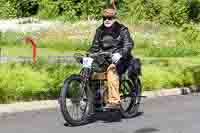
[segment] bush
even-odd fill
[[[198,0],[191,0],[189,4],[189,10],[190,8],[189,13],[189,18],[195,22],[200,22],[200,1]]]
[[[166,67],[162,67],[158,65],[145,65],[143,68],[143,74],[142,79],[143,89],[149,91],[147,90],[152,90],[168,88],[179,87],[195,85],[195,78],[193,72],[189,69],[188,68],[181,65],[179,65],[173,66],[173,65]]]
[[[54,2],[48,3],[46,1],[42,0],[39,4],[39,9],[38,16],[43,19],[47,19],[56,18],[59,14],[58,2]]]
[[[123,18],[133,21],[137,22],[138,20],[141,21],[150,21],[157,22],[163,24],[168,24],[173,25],[180,26],[186,23],[189,23],[190,21],[199,22],[200,6],[200,1],[198,0],[190,0],[192,1],[184,0],[137,0],[133,1],[129,0],[125,2],[124,8],[120,8],[119,13],[125,17]]]
[[[195,85],[200,85],[200,65],[199,64],[197,65],[191,66],[184,69],[184,74],[186,75],[185,78],[186,76],[185,80],[185,84],[187,84],[192,85],[190,84]],[[187,79],[192,79],[189,77],[193,77],[193,80],[192,81]]]
[[[101,1],[92,0],[88,1],[84,0],[69,0],[65,1],[55,0],[57,1],[49,0],[41,0],[40,5],[41,12],[40,10],[39,15],[40,16],[50,18],[55,17],[53,16],[59,17],[57,16],[62,16],[64,20],[73,21],[73,20],[77,20],[82,18],[85,19],[89,17],[95,18],[99,18],[102,7],[104,6],[107,0]]]
[[[14,63],[0,65],[0,103],[6,103],[14,101],[19,100],[27,101],[35,99],[48,99],[52,98],[53,99],[57,98],[61,87],[62,87],[64,79],[69,75],[73,73],[77,73],[80,71],[76,71],[80,68],[79,67],[74,65],[69,65],[65,66],[61,64],[48,64],[40,62],[36,64],[22,63],[18,64]]]
[[[0,5],[3,5],[3,8],[0,9],[0,17],[8,18],[9,17],[13,17],[17,15],[19,17],[26,17],[38,14],[37,15],[42,18],[48,19],[52,19],[57,18],[64,21],[69,20],[67,21],[72,21],[91,18],[98,19],[101,17],[101,13],[102,9],[106,4],[109,0],[98,1],[96,0],[37,0],[23,0],[19,1],[15,0],[4,0],[0,2]],[[117,0],[117,5],[119,17],[132,23],[139,22],[147,21],[151,21],[160,23],[165,24],[170,24],[174,25],[179,26],[183,25],[185,23],[194,22],[198,23],[200,20],[200,0],[133,0]]]
[[[47,90],[46,86],[48,81],[48,77],[47,73],[44,72],[42,73],[35,71],[34,71],[29,67],[31,66],[23,66],[19,64],[11,64],[9,65],[5,64],[1,66],[0,73],[0,91],[2,96],[0,97],[0,101],[2,102],[6,102],[18,100],[28,100],[37,96],[38,93],[42,92]]]
[[[131,2],[128,0],[129,1],[125,0],[123,2],[123,4],[121,4],[120,10],[118,10],[119,15],[121,19],[128,21],[132,24],[134,22],[139,21],[144,19],[144,15],[143,13],[144,11],[143,0],[135,0]]]
[[[19,0],[21,1],[16,1],[15,5],[16,3],[17,17],[27,17],[37,14],[39,8],[39,4],[37,0]]]
[[[7,18],[12,18],[16,17],[16,11],[12,2],[4,0],[1,0],[0,3],[0,18],[6,19]]]
[[[145,11],[145,19],[148,20],[152,21],[156,21],[160,22],[158,21],[159,19],[160,14],[162,10],[162,8],[161,1],[159,0],[150,0],[146,1],[144,5]]]
[[[163,5],[163,11],[162,9],[160,19],[161,23],[167,24],[180,26],[181,25],[185,23],[188,23],[189,21],[189,8],[188,1],[186,0],[170,0],[169,4]]]

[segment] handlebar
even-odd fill
[[[85,53],[87,54],[76,53],[75,52],[74,57],[78,63],[81,63],[83,58],[86,57],[90,57],[94,59],[98,59],[97,58],[101,60],[102,59],[108,60],[104,58],[107,57],[111,57],[112,55],[112,53],[108,52],[99,52],[97,53]]]
[[[88,56],[91,57],[95,57],[104,55],[105,56],[111,57],[112,55],[112,53],[108,52],[99,52],[97,53],[89,53]]]

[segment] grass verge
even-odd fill
[[[63,80],[70,75],[74,73],[79,73],[80,66],[76,65],[72,65],[52,64],[46,64],[43,62],[38,62],[36,65],[27,63],[20,63],[22,64],[16,63],[4,64],[0,66],[0,103],[7,103],[15,101],[25,101],[47,99],[57,99],[61,88],[63,84]],[[143,74],[141,78],[144,91],[157,90],[157,89],[179,87],[188,86],[197,84],[200,80],[200,66],[195,65],[186,67],[179,65],[175,67],[171,65],[172,66],[167,66],[169,67],[158,65],[147,64],[142,66],[142,74]]]

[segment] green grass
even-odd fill
[[[194,72],[192,70],[187,67],[182,66],[180,65],[165,67],[160,66],[156,65],[144,65],[143,70],[142,82],[143,86],[143,90],[151,90],[162,89],[179,87],[195,85],[200,79],[194,76]],[[192,68],[194,68],[193,66]]]
[[[66,40],[68,39],[62,40],[54,40],[48,39],[50,40],[42,40],[38,42],[38,47],[41,48],[48,48],[56,50],[63,52],[68,51],[79,51],[83,50],[84,51],[88,49],[90,45],[90,42],[87,40],[80,41],[78,40]]]
[[[200,54],[200,50],[196,49],[188,48],[168,47],[162,48],[162,47],[160,48],[150,48],[136,49],[133,51],[134,53],[141,56],[152,57],[190,57],[199,56]]]
[[[0,67],[0,103],[8,103],[14,101],[21,101],[19,100],[27,101],[35,99],[46,99],[57,98],[64,79],[69,75],[73,73],[77,73],[79,66],[75,65],[71,66],[71,65],[66,66],[55,64],[52,65],[44,63],[38,62],[38,64],[30,64],[26,63],[18,64],[14,63],[8,64],[2,64]]]
[[[14,101],[22,101],[20,100],[27,101],[37,99],[53,99],[58,98],[59,92],[63,84],[64,79],[70,75],[76,73],[78,74],[80,70],[80,66],[76,65],[67,65],[67,66],[56,64],[49,64],[39,61],[36,65],[27,63],[17,64],[13,63],[7,64],[2,64],[0,67],[0,103],[8,103]],[[153,64],[144,64],[142,67],[142,74],[141,79],[142,81],[143,91],[171,88],[178,87],[189,86],[198,84],[200,80],[200,65],[187,66],[179,64],[175,66],[173,65],[165,66]]]

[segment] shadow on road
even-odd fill
[[[137,117],[143,115],[143,112],[137,112],[139,113],[135,116],[131,118],[123,118],[120,113],[121,112],[117,112],[118,111],[114,112],[96,112],[91,118],[89,123],[86,124],[91,124],[96,122],[99,121],[103,121],[104,123],[108,123],[119,122],[123,119],[131,119],[135,117]],[[64,126],[68,127],[70,127],[68,126],[73,127],[67,123],[65,123]],[[82,126],[84,126],[83,124]]]
[[[135,131],[134,133],[148,133],[157,132],[161,130],[154,128],[148,127],[146,128],[142,128]]]

